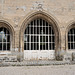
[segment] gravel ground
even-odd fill
[[[0,75],[75,75],[75,65],[51,65],[49,66],[14,66],[4,67],[0,67]]]

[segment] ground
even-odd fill
[[[0,75],[75,75],[75,65],[51,65],[49,66],[14,66],[4,67],[0,67]]]

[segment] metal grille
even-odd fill
[[[6,28],[2,27],[1,29],[0,27],[0,49],[1,51],[5,51],[10,50],[10,34],[8,30]]]
[[[32,21],[30,22],[32,23],[29,23],[24,33],[24,50],[54,50],[55,46],[55,34],[54,34],[52,26],[46,21],[42,19],[36,19]]]
[[[74,28],[70,29],[70,31],[68,33],[68,49],[75,49],[75,28]]]

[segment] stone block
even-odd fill
[[[66,53],[63,58],[63,61],[70,61],[68,62],[72,61],[72,54],[70,53]]]
[[[73,52],[72,55],[72,60],[75,61],[75,52]]]
[[[16,62],[17,60],[17,56],[0,56],[0,61],[3,62],[1,61],[8,62]]]
[[[9,56],[7,57],[8,59],[4,61],[8,62],[13,62],[17,61],[17,56]]]

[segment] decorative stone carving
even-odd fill
[[[34,6],[30,9],[33,9],[36,10],[34,9],[39,10],[43,10],[43,2],[36,1],[33,5]]]
[[[19,17],[15,17],[14,20],[14,21],[17,26],[20,19]]]
[[[15,17],[13,20],[15,24],[14,27],[15,28],[19,27],[18,26],[18,25],[20,18],[19,17]]]

